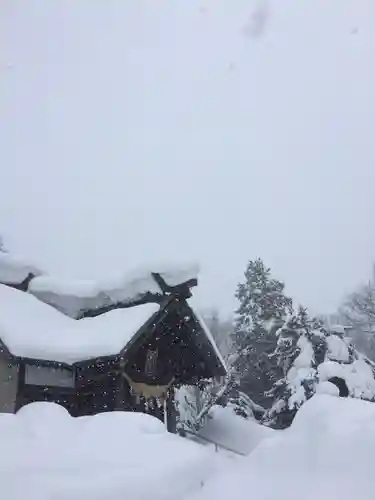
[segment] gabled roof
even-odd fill
[[[146,304],[126,309],[118,309],[94,318],[86,318],[79,320],[72,319],[50,306],[42,302],[32,295],[9,287],[4,285],[0,285],[0,338],[10,354],[16,357],[21,357],[72,364],[79,361],[118,354],[134,335],[159,309],[159,304]]]
[[[200,348],[210,367],[211,373],[225,375],[226,365],[204,321],[185,300],[181,300],[174,295],[165,298],[163,304],[150,303],[112,310],[102,315],[77,320],[69,317],[30,294],[4,285],[0,285],[0,342],[12,357],[25,358],[69,365],[98,358],[105,358],[121,355],[142,338],[153,334],[153,327],[163,320],[170,307],[181,308],[181,315],[188,311],[187,320],[193,321],[193,325],[186,332]]]
[[[24,261],[9,254],[0,252],[0,282],[11,286],[0,285],[0,341],[9,354],[15,357],[70,364],[98,358],[115,356],[124,352],[138,340],[148,326],[161,319],[172,299],[183,300],[193,319],[193,326],[189,333],[205,354],[215,373],[225,374],[226,369],[225,363],[209,330],[198,313],[192,310],[186,301],[191,295],[190,288],[197,285],[198,266],[192,265],[173,268],[169,266],[154,266],[152,271],[143,270],[103,282],[91,280],[67,280],[51,276]]]

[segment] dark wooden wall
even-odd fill
[[[182,384],[195,384],[199,379],[212,377],[212,368],[203,356],[207,346],[201,345],[202,333],[197,326],[195,319],[189,313],[189,309],[181,304],[181,307],[172,307],[161,321],[152,326],[139,337],[124,354],[110,358],[80,363],[74,367],[75,377],[75,388],[69,388],[25,385],[21,372],[17,401],[17,408],[34,401],[46,401],[55,402],[62,405],[74,416],[92,415],[97,413],[117,410],[147,412],[164,421],[164,409],[160,404],[146,405],[144,398],[138,399],[131,390],[124,373],[133,381],[150,385],[166,385],[173,381],[173,385],[168,392],[167,406],[168,426],[172,431],[175,426],[174,392],[173,387]],[[151,354],[153,359],[151,372],[146,362]]]

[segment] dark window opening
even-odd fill
[[[154,350],[149,349],[146,355],[145,370],[145,374],[152,377],[156,375],[157,371],[158,350],[157,348]]]

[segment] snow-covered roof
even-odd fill
[[[118,308],[94,317],[86,317],[78,320],[70,317],[40,300],[31,294],[8,286],[0,284],[0,339],[13,356],[72,364],[77,362],[100,357],[116,355],[124,349],[143,325],[156,313],[160,310],[160,305],[156,303],[147,303],[124,308]],[[191,310],[211,348],[210,355],[215,356],[226,371],[226,364],[208,328],[203,319],[197,311]]]
[[[30,264],[25,260],[20,257],[11,254],[7,252],[0,251],[0,282],[6,284],[14,285],[18,285],[25,281],[25,279],[30,275],[40,276],[43,272],[35,266]]]
[[[159,308],[158,304],[146,304],[124,309],[117,309],[94,318],[87,318],[76,320],[69,317],[39,300],[30,294],[11,288],[5,285],[0,285],[0,337],[12,355],[17,356],[60,362],[71,364],[78,361],[104,356],[109,356],[117,354],[124,348],[134,335]]]
[[[176,287],[197,278],[199,270],[197,266],[191,265],[172,268],[168,268],[164,266],[154,267],[154,271],[146,270],[140,270],[102,282],[91,280],[71,280],[47,275],[39,276],[31,280],[28,291],[43,301],[51,305],[71,317],[77,318],[85,311],[91,311],[101,308],[109,307],[115,304],[126,304],[140,300],[148,294],[155,296],[163,296],[163,291],[154,274],[159,275],[168,287]]]
[[[206,337],[210,343],[217,357],[221,364],[227,372],[229,371],[226,363],[213,337],[211,332],[208,327],[200,313],[192,307],[192,306],[189,302],[189,305],[200,325]]]
[[[0,283],[16,286],[20,285],[28,278],[32,278],[27,285],[28,291],[44,302],[51,305],[65,314],[74,318],[79,318],[85,313],[105,308],[110,308],[119,304],[123,305],[139,302],[148,296],[148,299],[160,297],[169,290],[184,284],[194,285],[193,280],[197,280],[199,269],[198,264],[174,263],[174,265],[156,264],[146,269],[138,269],[130,273],[120,275],[103,281],[91,280],[76,280],[47,274],[24,259],[7,252],[0,251]]]

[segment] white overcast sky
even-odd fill
[[[2,0],[0,4],[1,95],[0,156],[0,231],[9,247],[57,274],[80,277],[103,277],[158,261],[199,261],[202,269],[201,283],[195,299],[203,307],[217,305],[227,314],[234,307],[233,293],[248,260],[261,255],[294,298],[319,313],[335,310],[343,294],[369,278],[375,254],[375,0],[365,0],[103,0]]]

